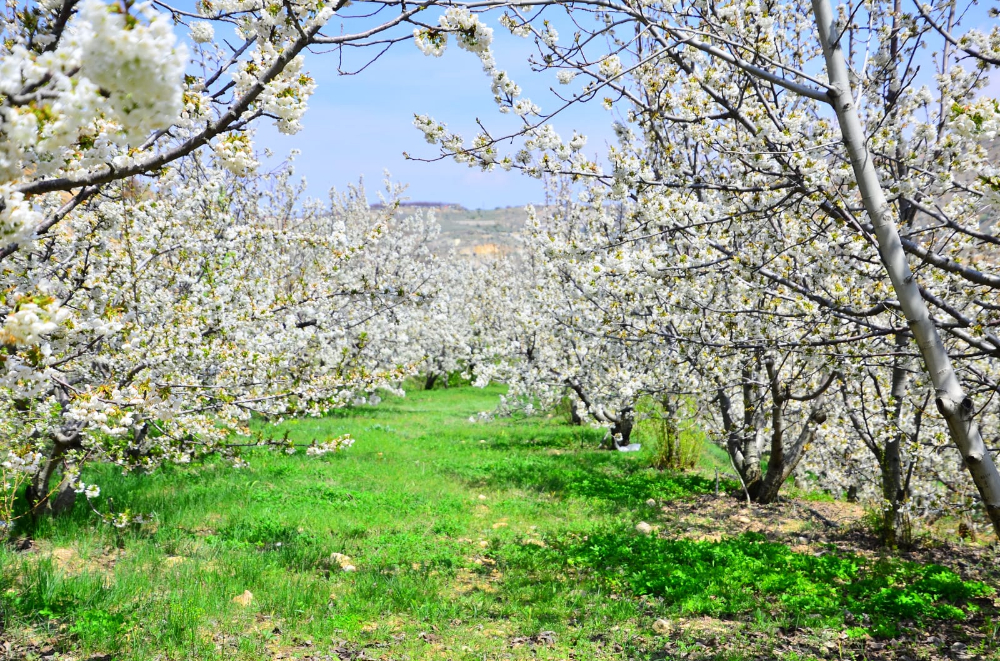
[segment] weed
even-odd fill
[[[632,432],[632,440],[650,448],[651,464],[654,468],[676,470],[690,469],[696,466],[704,448],[705,440],[698,430],[682,427],[680,418],[684,414],[674,402],[660,402],[649,396],[640,399],[636,405],[637,420]]]

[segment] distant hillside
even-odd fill
[[[431,208],[454,209],[458,209],[465,210],[462,205],[455,203],[437,202],[415,201],[406,201],[399,204],[400,208]],[[371,204],[371,209],[380,209],[385,206],[381,203]]]
[[[453,249],[460,254],[477,259],[520,251],[514,234],[523,229],[526,216],[523,206],[499,208],[490,210],[478,209],[469,210],[458,204],[431,202],[407,202],[402,204],[399,213],[405,215],[418,209],[433,212],[441,227],[438,249],[442,253]]]

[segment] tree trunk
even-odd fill
[[[581,386],[571,379],[566,382],[579,399],[589,413],[593,414],[595,413],[592,409],[591,403],[585,394]],[[571,397],[571,403],[573,403],[571,416],[574,424],[582,424],[583,421],[577,412],[577,409]]]
[[[627,407],[618,412],[617,419],[613,424],[611,431],[611,448],[615,449],[629,445],[630,438],[634,423],[634,419],[631,407]]]
[[[687,467],[683,465],[685,459],[682,454],[677,422],[677,414],[678,406],[675,400],[668,395],[663,398],[661,404],[663,411],[661,418],[663,426],[663,435],[662,442],[665,447],[661,452],[659,468],[683,469]]]
[[[910,269],[871,155],[867,148],[865,133],[855,106],[846,61],[840,43],[840,32],[829,0],[811,0],[831,86],[829,94],[832,106],[836,114],[864,204],[872,224],[882,260],[901,308],[915,339],[936,392],[936,406],[947,422],[952,440],[958,448],[980,493],[983,504],[996,533],[1000,538],[1000,475],[986,447],[974,418],[974,403],[966,394],[951,363],[950,358],[920,293],[918,285]]]
[[[424,386],[424,390],[432,390],[438,377],[436,373],[432,372],[428,372],[426,377]]]
[[[748,488],[751,497],[755,502],[769,503],[775,500],[784,481],[785,471],[787,463],[785,459],[784,438],[785,429],[784,410],[788,400],[787,394],[782,392],[782,387],[772,358],[768,357],[765,362],[770,385],[771,407],[771,423],[772,431],[767,470],[762,480],[754,485],[753,489]],[[808,427],[804,426],[803,431]]]
[[[901,448],[906,435],[899,427],[901,422],[902,404],[905,396],[909,378],[903,353],[908,343],[906,337],[902,332],[895,335],[896,354],[893,365],[891,388],[891,407],[888,418],[897,425],[897,432],[891,435],[882,451],[880,466],[882,474],[882,488],[885,501],[883,510],[882,535],[883,545],[893,549],[900,543],[908,543],[908,527],[903,519],[901,508],[907,496],[904,483]]]
[[[755,489],[748,489],[751,499],[763,504],[774,502],[777,498],[781,487],[797,466],[807,447],[814,439],[818,425],[826,420],[823,403],[824,394],[838,376],[836,372],[830,374],[815,392],[801,395],[793,395],[786,384],[782,383],[778,370],[775,366],[773,358],[766,357],[764,363],[769,382],[771,402],[771,424],[772,428],[771,451],[768,461],[768,467],[763,479],[758,482]],[[789,446],[785,447],[785,406],[792,400],[813,402],[808,415],[803,422],[797,439]]]
[[[63,478],[53,492],[51,484],[53,478],[63,465],[65,455],[69,448],[69,444],[55,442],[50,455],[40,472],[35,475],[27,489],[26,495],[31,514],[37,518],[43,514],[58,515],[71,510],[75,502],[76,495],[67,478]]]
[[[757,491],[761,477],[761,447],[760,438],[764,424],[762,408],[758,405],[760,401],[759,386],[754,382],[756,374],[748,363],[741,371],[741,390],[743,415],[742,426],[738,426],[733,416],[731,400],[722,388],[718,391],[718,398],[724,426],[727,436],[727,449],[734,467],[739,474],[744,487],[749,494]]]
[[[47,505],[48,512],[53,516],[58,516],[70,512],[73,508],[77,498],[77,494],[68,478],[64,477],[56,489],[54,496],[49,499]]]
[[[762,407],[757,404],[761,401],[760,392],[760,387],[756,380],[757,370],[751,370],[749,366],[745,366],[742,371],[742,387],[744,422],[744,428],[742,446],[742,452],[744,459],[744,482],[747,487],[758,482],[761,478],[761,467],[762,437],[764,426],[764,412]]]
[[[823,401],[821,396],[816,399],[808,416],[803,423],[798,438],[786,451],[783,446],[779,461],[773,460],[773,448],[771,458],[768,463],[768,469],[763,479],[757,483],[756,493],[750,492],[752,499],[759,503],[764,504],[772,503],[776,500],[785,481],[789,478],[801,459],[807,446],[814,440],[816,434],[817,426],[826,420],[826,415],[823,409]]]
[[[726,447],[734,466],[740,473],[745,482],[745,457],[742,450],[743,446],[740,431],[735,425],[732,415],[732,407],[731,400],[725,390],[720,388],[716,398],[719,403],[720,412],[723,420],[723,428],[726,434]]]

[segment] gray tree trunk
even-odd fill
[[[27,489],[27,500],[32,515],[38,517],[44,514],[57,515],[67,512],[73,507],[76,497],[76,493],[72,488],[67,479],[63,478],[55,489],[52,488],[52,480],[63,465],[65,456],[71,444],[56,441],[47,460],[42,468],[33,478]]]
[[[577,408],[576,404],[578,403],[576,401],[571,395],[570,400],[570,421],[572,425],[578,426],[583,424],[583,419],[580,415]]]
[[[797,397],[791,395],[787,386],[782,382],[772,359],[767,357],[765,364],[770,385],[772,434],[771,439],[771,449],[766,472],[761,480],[756,483],[753,489],[748,488],[750,496],[754,501],[765,504],[775,501],[783,484],[789,478],[803,456],[805,449],[815,437],[817,426],[825,421],[826,417],[823,408],[823,394],[833,381],[834,375],[830,376],[825,383],[816,393]],[[785,407],[793,398],[802,401],[812,400],[813,404],[807,417],[802,423],[799,435],[793,443],[786,448],[785,439],[786,426],[785,415]]]
[[[611,428],[611,449],[626,446],[630,444],[630,438],[634,424],[634,418],[631,406],[617,412],[616,419]]]
[[[900,429],[888,439],[882,453],[880,464],[882,475],[882,486],[885,503],[883,515],[882,543],[891,548],[909,543],[909,528],[901,510],[907,496],[903,468],[901,449],[906,434]],[[903,354],[908,343],[905,335],[897,332],[895,340],[897,354],[894,359],[891,386],[891,407],[888,417],[899,426],[901,422],[902,404],[905,397],[909,375],[906,366],[906,358]]]
[[[865,133],[855,105],[835,15],[829,0],[812,0],[814,15],[827,67],[828,78],[831,85],[830,100],[837,117],[865,208],[873,226],[882,261],[936,391],[936,406],[947,422],[952,440],[958,448],[979,491],[986,511],[993,524],[996,533],[1000,538],[1000,475],[986,447],[974,418],[974,405],[959,381],[937,329],[920,294],[918,285],[908,265],[899,235],[870,153],[867,147]]]
[[[739,472],[742,483],[748,492],[756,492],[762,474],[761,467],[762,435],[765,422],[763,410],[760,405],[762,399],[760,386],[757,380],[758,368],[752,367],[749,363],[741,369],[742,426],[737,425],[730,398],[723,389],[719,390],[718,397],[724,428],[727,434],[727,448],[734,468]]]
[[[742,444],[742,453],[744,460],[743,478],[746,486],[759,482],[761,478],[761,459],[763,435],[765,423],[765,414],[763,409],[759,404],[761,400],[761,387],[758,377],[760,366],[756,365],[752,371],[749,366],[743,367],[742,376],[743,414],[744,430]]]

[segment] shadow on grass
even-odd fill
[[[384,402],[376,406],[363,405],[359,406],[350,406],[332,409],[323,414],[320,418],[301,418],[307,420],[338,419],[356,419],[361,420],[397,417],[411,412],[403,406],[403,401]]]
[[[586,427],[572,426],[550,421],[522,417],[504,420],[491,435],[490,449],[503,451],[541,449],[594,450],[598,448],[605,434],[605,430]]]
[[[620,509],[631,508],[650,499],[665,501],[708,492],[714,490],[714,482],[698,475],[676,472],[657,471],[646,466],[641,458],[624,456],[618,452],[594,452],[567,454],[511,455],[470,465],[452,467],[452,472],[476,487],[530,489],[541,493],[603,501]]]
[[[894,636],[901,621],[962,620],[985,609],[994,610],[988,599],[996,590],[982,582],[964,581],[949,569],[936,565],[921,565],[894,559],[874,560],[832,550],[820,555],[794,553],[785,545],[768,542],[760,535],[750,533],[717,542],[677,540],[638,536],[630,532],[599,532],[550,540],[548,547],[509,544],[497,550],[497,560],[506,572],[540,576],[564,573],[577,576],[580,583],[620,592],[658,597],[669,612],[676,615],[703,615],[724,618],[766,617],[787,626],[819,625],[843,628],[845,612],[867,625],[853,631],[859,635]]]

